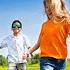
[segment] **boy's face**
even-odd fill
[[[13,33],[17,34],[18,33],[22,30],[20,29],[22,29],[20,24],[16,22],[16,24],[15,22],[12,26],[12,29]]]
[[[21,30],[21,28],[15,29],[12,28],[13,33],[18,34]]]

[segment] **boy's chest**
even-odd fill
[[[8,46],[23,46],[25,44],[25,40],[24,39],[20,37],[21,38],[11,38],[6,42],[8,42]]]

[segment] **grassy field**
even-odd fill
[[[29,64],[31,65],[27,65],[27,70],[39,70],[39,64]],[[0,65],[0,70],[7,70],[7,67],[1,66]]]
[[[67,61],[66,70],[70,70],[70,59]]]
[[[39,64],[30,64],[32,65],[27,65],[27,70],[39,70],[40,66],[39,68]],[[66,70],[70,70],[70,60],[67,61]],[[7,70],[7,67],[4,67],[0,66],[0,70]]]

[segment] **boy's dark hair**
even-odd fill
[[[12,23],[12,27],[13,29],[13,25],[16,24],[17,21],[20,25],[20,28],[22,28],[22,23],[18,20],[14,20]]]

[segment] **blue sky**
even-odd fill
[[[36,42],[39,35],[40,30],[42,22],[46,19],[45,12],[44,14],[43,0],[0,0],[0,43],[4,37],[10,34],[11,34],[11,24],[13,20],[18,19],[22,22],[23,26],[23,33],[27,35],[29,38],[33,46],[35,42]],[[65,2],[69,10],[70,10],[69,5],[70,7],[70,0],[65,0]],[[2,50],[0,50],[0,54],[2,54],[6,53],[6,50],[4,49]],[[2,51],[5,50],[4,52]]]

